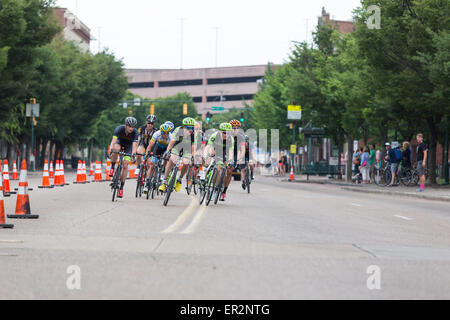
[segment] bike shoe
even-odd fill
[[[119,198],[123,198],[123,189],[120,189],[118,192],[117,198],[118,197]]]
[[[226,199],[226,194],[224,193],[222,193],[220,200],[221,201],[225,201]]]
[[[109,173],[109,177],[113,177],[114,175],[114,169],[110,169]]]
[[[165,191],[166,187],[166,185],[165,184],[161,184],[159,188],[160,191],[163,192]]]
[[[179,192],[182,186],[182,183],[179,181],[178,180],[175,187],[175,191],[178,192]]]

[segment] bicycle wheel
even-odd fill
[[[197,187],[199,182],[198,181],[197,172],[198,174],[198,169],[196,170],[194,169],[193,175],[193,179],[192,182],[193,184],[192,188],[193,186],[194,195],[197,195],[198,191],[197,192]]]
[[[192,166],[190,166],[186,176],[186,191],[189,196],[192,190],[193,178],[193,170]]]
[[[153,198],[154,189],[153,182],[153,175],[155,174],[155,170],[158,168],[155,166],[154,166],[150,174],[150,180],[147,193],[146,196],[147,200],[149,199],[150,195],[151,193],[152,195],[152,200]],[[147,183],[146,181],[145,183]]]
[[[120,183],[120,177],[121,169],[121,165],[119,164],[114,174],[113,179],[113,189],[112,202],[116,201],[115,200],[116,194],[119,189]]]
[[[391,168],[387,168],[384,172],[384,185],[382,186],[386,186],[391,184],[392,180],[392,173],[390,169]]]
[[[249,174],[249,169],[247,166],[245,176],[246,183],[246,186],[248,194],[250,193],[250,186],[251,182]]]
[[[176,180],[178,168],[177,166],[174,166],[168,180],[166,188],[166,193],[165,198],[163,204],[165,206],[167,206],[171,194],[174,188],[174,184],[176,183]]]
[[[412,170],[410,184],[412,186],[416,186],[419,182],[420,178],[418,174],[417,170]]]
[[[214,204],[217,204],[218,200],[223,189],[223,183],[226,173],[226,169],[222,168],[221,172],[217,174],[219,174],[219,184],[216,186],[215,191],[215,195]]]
[[[209,179],[208,178],[207,190],[206,201],[206,205],[208,206],[213,196],[215,183],[216,178],[217,174],[217,168],[214,168],[212,173]]]
[[[142,181],[142,177],[143,169],[141,164],[139,167],[139,173],[138,177],[136,181],[136,188],[135,197],[141,196],[142,190],[142,184],[141,186]]]
[[[399,178],[401,182],[404,186],[408,186],[410,184],[411,178],[411,170],[409,169],[402,169],[400,172]]]

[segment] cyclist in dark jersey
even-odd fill
[[[125,125],[118,126],[115,130],[109,149],[111,151],[120,152],[123,148],[123,152],[130,154],[134,157],[136,153],[138,145],[138,132],[136,128],[137,120],[133,117],[127,117],[125,120]],[[132,158],[126,155],[123,160],[123,170],[121,180],[121,184],[120,189],[118,193],[118,197],[121,198],[123,197],[123,189],[126,179],[128,175],[128,166]],[[117,153],[113,153],[111,157],[112,166],[108,176],[112,177],[114,175],[114,171],[118,155]]]
[[[139,136],[137,153],[141,154],[145,154],[148,146],[153,135],[157,131],[155,128],[155,123],[157,119],[155,115],[148,115],[146,119],[147,124],[139,128],[138,131]],[[136,158],[137,164],[137,168],[136,175],[138,175],[141,169],[142,157],[141,155],[137,155]],[[147,165],[149,166],[151,162],[151,159],[147,159]]]

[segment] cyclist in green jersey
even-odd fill
[[[175,187],[175,191],[178,192],[181,188],[182,183],[181,182],[188,169],[191,162],[191,158],[195,153],[195,144],[194,129],[196,121],[192,118],[188,117],[183,119],[182,126],[178,127],[173,131],[171,140],[167,148],[165,155],[171,153],[171,155],[165,169],[163,184],[159,188],[160,191],[165,191],[168,177],[173,167],[178,161],[181,156],[183,165],[180,176],[178,179]]]
[[[233,139],[231,134],[232,130],[232,126],[228,123],[221,123],[219,127],[219,131],[213,134],[210,138],[205,149],[205,155],[211,157],[215,157],[217,165],[219,169],[223,167],[226,168],[233,160]],[[232,175],[232,169],[227,167],[226,176],[224,182],[224,189],[221,196],[220,200],[225,202],[227,189],[229,185],[229,181],[226,185],[226,180],[231,181],[231,179],[227,179]]]

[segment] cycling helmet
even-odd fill
[[[249,136],[245,135],[245,141],[248,142],[249,140]]]
[[[238,120],[231,120],[230,123],[232,127],[236,127],[240,128],[241,126],[241,122]]]
[[[168,134],[171,130],[170,126],[166,123],[162,124],[160,127],[160,131],[163,133]]]
[[[137,124],[137,120],[133,117],[127,117],[125,120],[125,125],[127,125],[131,127],[135,128]]]
[[[157,119],[155,115],[148,115],[146,119],[147,122],[150,123],[154,123],[158,120]]]
[[[173,129],[175,128],[173,123],[169,121],[166,121],[165,124],[169,125],[171,131],[175,130]]]
[[[219,127],[220,131],[225,131],[223,132],[232,131],[232,127],[230,123],[224,122],[226,123],[221,123]]]
[[[182,122],[183,126],[185,126],[194,127],[196,122],[193,118],[189,117],[185,118],[184,118]]]

